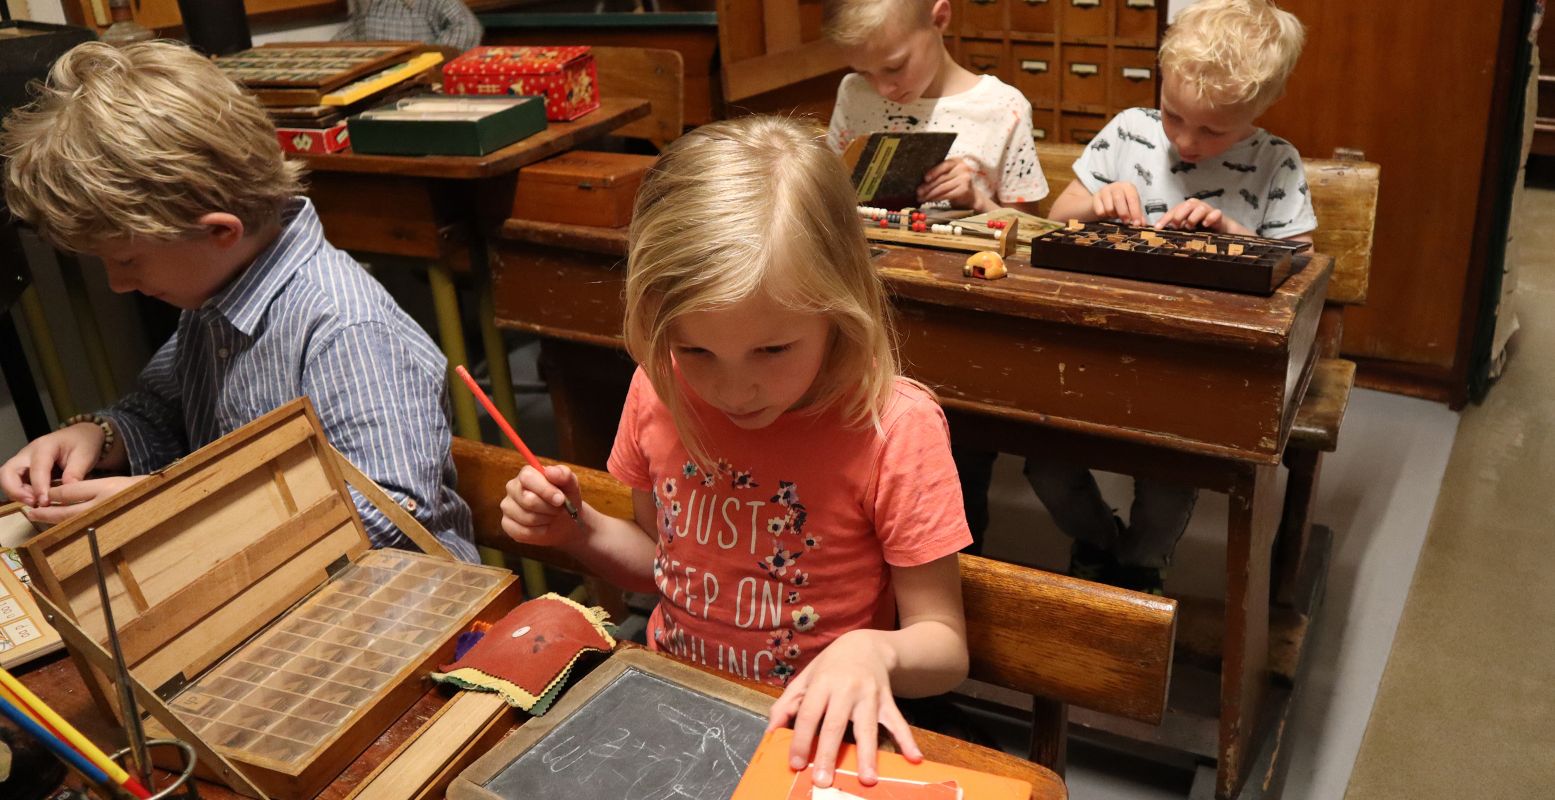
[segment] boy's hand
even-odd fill
[[[507,484],[507,495],[501,503],[503,530],[516,541],[527,544],[552,547],[568,542],[574,534],[576,523],[564,509],[564,500],[570,499],[576,507],[582,508],[579,484],[575,475],[568,468],[558,465],[551,465],[542,473],[528,466],[523,467],[518,476]]]
[[[1131,182],[1119,181],[1104,186],[1092,196],[1093,213],[1097,219],[1115,219],[1127,225],[1142,226],[1148,224],[1137,188]]]
[[[888,661],[893,652],[875,639],[882,632],[863,629],[849,632],[834,640],[793,680],[772,707],[767,733],[792,723],[795,731],[789,756],[791,769],[798,770],[813,762],[813,779],[818,788],[830,787],[843,737],[851,723],[857,747],[860,782],[868,786],[877,783],[877,753],[879,726],[883,725],[895,740],[903,756],[915,764],[923,757],[911,734],[910,728],[895,704],[890,685]]]
[[[960,158],[950,158],[928,171],[917,191],[918,202],[928,202],[948,200],[953,208],[963,208],[983,212],[992,210],[998,206],[974,181],[977,171],[969,162]]]
[[[1253,235],[1252,231],[1237,223],[1220,210],[1197,198],[1189,198],[1163,216],[1156,224],[1156,229],[1208,230],[1222,233],[1244,235]]]
[[[83,422],[43,436],[31,442],[0,467],[0,490],[12,499],[30,507],[40,508],[49,506],[52,499],[50,490],[54,468],[61,468],[61,484],[70,484],[81,480],[96,466],[102,451],[104,432],[98,424]]]
[[[119,476],[87,480],[78,480],[55,487],[51,491],[48,504],[26,509],[25,514],[29,520],[47,525],[58,525],[147,477],[143,476]]]

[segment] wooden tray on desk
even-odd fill
[[[1309,258],[1296,255],[1310,246],[1306,243],[1209,232],[1193,232],[1134,227],[1105,222],[1095,222],[1051,231],[1029,242],[1033,266],[1148,281],[1270,296],[1290,275],[1304,267]]]
[[[372,550],[347,485],[372,499],[385,497],[330,447],[306,398],[279,408],[23,546],[24,560],[37,586],[67,618],[56,621],[99,643],[107,637],[85,531],[96,529],[118,633],[133,677],[169,705],[151,704],[157,726],[192,733],[204,749],[221,754],[241,771],[241,779],[224,781],[241,793],[292,799],[312,798],[425,692],[425,674],[451,657],[455,637],[477,619],[497,619],[518,603],[518,584],[508,571],[397,550]],[[117,717],[111,681],[91,667],[90,644],[65,636],[88,687],[106,714]],[[431,539],[409,514],[379,498],[374,502],[419,542]]]

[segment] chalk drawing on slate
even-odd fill
[[[726,800],[731,797],[766,728],[765,716],[630,667],[483,786],[498,796],[515,800],[618,798],[625,800]]]

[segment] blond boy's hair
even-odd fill
[[[823,35],[841,46],[855,46],[864,44],[892,23],[903,27],[897,30],[916,30],[931,24],[934,0],[823,0]]]
[[[807,410],[816,413],[837,407],[851,426],[877,425],[898,374],[887,303],[857,217],[855,192],[822,130],[804,122],[775,116],[751,116],[704,125],[670,144],[647,175],[638,194],[630,234],[626,296],[625,338],[630,354],[643,368],[671,413],[692,459],[711,465],[697,425],[681,395],[670,351],[671,327],[687,314],[731,306],[760,292],[794,311],[826,315],[834,325],[832,340],[810,392]]]
[[[284,200],[301,193],[300,166],[283,158],[273,124],[261,106],[210,61],[183,45],[171,42],[138,43],[119,48],[96,42],[83,44],[66,53],[55,64],[35,101],[6,118],[0,138],[0,153],[7,159],[5,199],[17,217],[33,224],[48,241],[66,250],[85,250],[114,239],[176,240],[200,232],[199,217],[221,211],[238,217],[250,232],[276,220]]]
[[[1247,108],[1260,115],[1280,97],[1299,57],[1305,39],[1303,24],[1293,15],[1268,0],[1200,0],[1179,13],[1165,35],[1159,53],[1163,70],[1174,72],[1195,95],[1214,106]]]

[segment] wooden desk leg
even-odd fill
[[[1241,788],[1254,754],[1250,751],[1260,721],[1259,713],[1268,684],[1268,638],[1271,550],[1279,519],[1280,499],[1276,491],[1276,466],[1257,466],[1240,476],[1230,495],[1227,552],[1227,599],[1222,662],[1219,740],[1216,793],[1219,798],[1233,798]]]
[[[508,351],[501,334],[496,326],[491,274],[484,239],[478,231],[473,231],[470,238],[470,255],[478,299],[479,324],[491,382],[493,399],[501,413],[513,424],[517,424],[517,409],[508,357]]]
[[[428,263],[428,275],[439,331],[440,345],[448,361],[448,374],[455,434],[477,441],[482,439],[476,411],[476,402],[472,394],[462,387],[452,370],[455,366],[468,364],[467,350],[460,317],[457,291],[448,265],[436,261]]]

